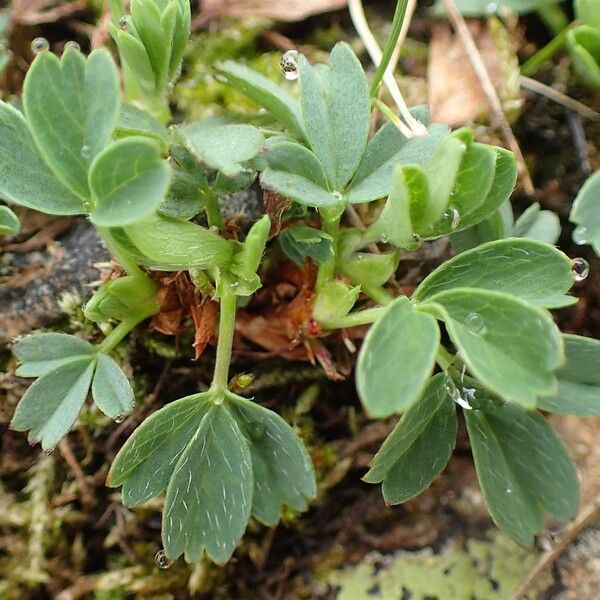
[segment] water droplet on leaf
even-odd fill
[[[584,245],[588,243],[587,240],[588,233],[587,228],[582,226],[577,226],[573,232],[572,238],[575,244],[580,245]]]
[[[121,30],[125,31],[127,30],[129,25],[128,20],[128,16],[125,15],[120,18],[118,23],[119,27]]]
[[[289,50],[284,53],[280,61],[280,69],[282,73],[286,80],[294,81],[294,80],[298,79],[299,74],[297,61],[298,57],[298,51],[294,50]]]
[[[161,550],[156,553],[155,558],[155,563],[159,568],[164,569],[168,569],[172,565],[172,561],[168,559],[164,550]]]
[[[415,233],[413,233],[412,238],[412,242],[407,245],[406,250],[410,251],[414,251],[418,250],[421,246],[422,244],[422,240],[419,234]]]
[[[86,159],[90,158],[91,154],[91,148],[89,145],[86,145],[82,146],[80,151],[81,155],[84,159]]]
[[[388,242],[388,238],[387,235],[383,234],[380,237],[380,242],[386,244]]]
[[[49,456],[53,454],[54,450],[54,448],[51,448],[44,450],[44,454],[47,456]]]
[[[332,194],[336,200],[337,202],[341,202],[343,198],[342,193],[338,191],[333,191]]]
[[[509,487],[507,488],[506,489],[506,493],[510,494],[514,491]]]
[[[493,1],[494,2],[489,2],[486,8],[486,14],[488,15],[492,15],[496,13],[498,9],[498,3]]]
[[[266,432],[266,427],[263,423],[259,422],[253,422],[251,425],[252,435],[257,438],[263,437]]]
[[[80,47],[78,43],[74,41],[67,41],[65,45],[65,49],[75,50],[76,51],[80,51]]]
[[[124,420],[124,415],[120,414],[119,414],[114,417],[114,421],[117,423],[122,423]]]
[[[454,208],[450,208],[445,211],[443,218],[444,222],[448,224],[452,230],[456,230],[459,227],[461,218],[460,219],[460,214],[458,210]]]
[[[37,37],[32,41],[31,45],[31,49],[34,54],[37,55],[48,50],[50,46],[48,40],[43,37]]]
[[[465,325],[471,332],[480,334],[484,332],[485,326],[484,319],[479,313],[473,312],[467,315],[465,321]]]
[[[589,263],[585,259],[577,257],[572,260],[572,269],[575,274],[575,281],[580,282],[587,278],[589,274]]]

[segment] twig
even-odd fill
[[[520,84],[522,88],[537,93],[550,99],[570,109],[584,117],[594,120],[600,120],[600,114],[582,103],[551,87],[531,78],[524,76],[520,76]]]
[[[63,438],[58,445],[59,452],[69,467],[73,475],[79,486],[82,504],[86,507],[91,507],[94,503],[94,498],[86,478],[72,450],[67,438]]]
[[[566,548],[579,534],[588,525],[593,521],[600,509],[600,495],[598,495],[582,510],[575,520],[571,522],[557,542],[554,546],[542,554],[538,562],[522,582],[519,587],[513,595],[511,600],[523,600],[527,594],[543,572],[555,562]]]
[[[469,29],[454,0],[443,0],[450,20],[455,30],[461,39],[463,45],[493,113],[511,150],[516,156],[520,169],[524,187],[526,192],[530,196],[534,194],[535,189],[523,155],[514,134],[503,110],[501,102],[485,65]]]

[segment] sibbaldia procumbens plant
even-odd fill
[[[262,271],[274,256],[317,269],[304,335],[326,338],[336,331],[370,325],[356,364],[356,384],[365,412],[374,419],[402,415],[363,479],[382,484],[385,501],[396,505],[422,492],[445,467],[455,445],[459,415],[465,420],[484,499],[495,522],[521,544],[531,544],[548,514],[567,520],[578,510],[578,481],[568,454],[541,411],[587,415],[600,414],[599,341],[560,333],[549,311],[576,303],[568,290],[587,273],[582,259],[571,260],[551,244],[530,237],[531,227],[507,218],[507,202],[518,178],[515,159],[507,150],[475,141],[473,131],[430,123],[424,106],[398,116],[377,99],[380,83],[398,36],[407,2],[399,2],[390,38],[371,85],[351,48],[342,42],[333,47],[328,63],[315,65],[298,52],[285,53],[281,68],[292,84],[280,85],[233,61],[215,65],[216,77],[263,107],[260,127],[233,114],[170,126],[169,93],[178,73],[191,21],[187,0],[132,0],[130,16],[114,1],[111,32],[120,56],[124,90],[113,58],[106,48],[86,56],[70,44],[59,59],[38,41],[38,53],[26,76],[21,108],[0,102],[0,197],[7,202],[55,215],[84,215],[98,231],[124,274],[103,284],[85,306],[85,316],[110,332],[97,344],[56,331],[30,335],[13,343],[20,376],[36,378],[16,408],[11,425],[49,452],[72,427],[89,393],[100,411],[119,422],[134,409],[134,394],[113,353],[128,334],[159,310],[157,273],[185,271],[203,295],[218,302],[220,315],[214,375],[209,390],[173,401],[151,414],[128,439],[112,463],[107,485],[121,488],[124,505],[135,506],[164,493],[162,540],[167,559],[228,561],[251,519],[274,526],[288,507],[302,512],[316,495],[315,473],[305,443],[280,415],[239,394],[230,382],[230,364],[237,309],[260,289]],[[226,234],[219,199],[258,180],[262,189],[285,200],[287,227],[265,215],[254,222],[241,241]],[[424,279],[409,298],[389,283],[406,253],[442,236],[451,236],[456,253]],[[17,227],[8,208],[2,208],[2,225],[8,232]],[[381,110],[387,121],[371,133],[376,111]],[[365,227],[350,217],[360,205]]]

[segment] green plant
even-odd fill
[[[387,109],[390,121],[369,136],[375,98],[387,64],[379,68],[370,87],[355,53],[343,42],[333,49],[328,65],[312,65],[302,54],[285,55],[287,79],[298,79],[299,97],[250,69],[228,61],[215,67],[219,78],[263,107],[272,119],[268,128],[259,128],[228,115],[167,128],[167,86],[177,72],[190,6],[177,0],[137,0],[125,34],[113,29],[127,77],[126,98],[134,87],[136,105],[121,102],[116,67],[107,50],[96,50],[86,59],[71,45],[60,60],[46,50],[39,53],[27,75],[23,95],[24,113],[5,103],[0,104],[0,195],[5,201],[57,215],[86,214],[126,274],[101,286],[84,310],[90,320],[114,325],[104,340],[95,345],[75,336],[47,332],[26,337],[13,344],[20,376],[38,377],[18,405],[12,424],[49,452],[74,423],[90,389],[99,409],[117,421],[133,409],[133,394],[123,373],[110,355],[127,334],[158,310],[155,271],[189,271],[201,294],[212,296],[221,305],[216,360],[211,389],[171,402],[147,418],[120,449],[109,474],[108,485],[122,488],[123,502],[132,507],[166,491],[162,536],[166,557],[197,561],[205,553],[219,564],[229,560],[251,517],[269,526],[278,522],[285,507],[303,511],[316,493],[315,475],[306,447],[293,429],[277,414],[231,391],[228,378],[237,306],[261,288],[260,271],[280,249],[295,263],[315,262],[318,268],[311,318],[302,325],[302,335],[326,337],[336,330],[373,323],[359,355],[356,373],[358,391],[367,413],[375,418],[404,414],[374,459],[366,481],[381,482],[388,503],[403,502],[423,490],[444,467],[454,447],[459,406],[465,416],[484,497],[496,523],[524,545],[532,542],[546,512],[569,519],[577,509],[577,479],[565,449],[537,409],[598,415],[598,381],[590,367],[600,356],[600,343],[575,336],[561,336],[548,311],[575,303],[567,293],[586,265],[545,243],[527,238],[500,239],[478,245],[449,260],[424,279],[411,298],[394,296],[388,285],[405,250],[415,250],[425,241],[470,230],[497,217],[514,187],[517,172],[511,152],[476,142],[468,129],[452,132],[437,123],[423,127],[428,111],[418,107],[400,133],[400,118]],[[290,199],[290,228],[284,228],[277,244],[266,245],[272,224],[266,215],[254,223],[242,242],[225,238],[218,196],[248,187],[258,175],[262,187]],[[367,226],[348,226],[343,215],[361,203]],[[384,56],[389,61],[404,11],[400,2]],[[192,220],[205,212],[208,228]]]

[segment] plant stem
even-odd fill
[[[237,298],[234,292],[228,289],[222,295],[220,299],[220,315],[219,328],[215,366],[211,388],[212,390],[221,392],[227,389],[233,339],[235,328],[236,306]]]
[[[555,36],[549,43],[533,55],[521,66],[520,71],[521,75],[528,76],[534,75],[541,67],[547,61],[558,51],[564,46],[567,35],[569,31],[579,24],[576,20],[562,31]]]
[[[557,35],[568,26],[568,21],[564,12],[558,5],[542,5],[537,11],[538,15],[540,18],[552,33],[553,35]]]
[[[316,289],[317,291],[333,278],[335,274],[336,256],[340,232],[339,227],[341,218],[341,214],[335,219],[330,221],[326,219],[323,219],[323,231],[332,237],[334,252],[334,256],[326,261],[321,263],[318,270],[316,285]]]
[[[389,121],[393,123],[396,127],[405,137],[409,138],[413,137],[413,133],[400,119],[384,102],[377,98],[374,98],[372,103]]]
[[[379,88],[381,82],[394,53],[395,48],[401,32],[403,23],[407,8],[408,0],[398,0],[392,24],[392,29],[386,43],[381,62],[379,64],[372,82],[370,92],[373,97],[377,95]]]
[[[119,323],[108,335],[101,343],[98,348],[98,351],[104,353],[108,353],[112,351],[129,332],[133,330],[140,320],[126,320]]]
[[[436,357],[436,361],[441,368],[445,371],[449,369],[452,365],[455,359],[455,358],[444,346],[440,344],[437,351]]]
[[[97,228],[100,235],[105,242],[109,252],[125,271],[129,275],[136,277],[147,277],[139,267],[137,263],[129,253],[116,241],[108,228]]]
[[[326,323],[327,329],[341,329],[370,324],[379,319],[387,310],[387,306],[379,306],[351,313],[339,319]]]
[[[380,286],[376,286],[368,287],[362,286],[362,291],[368,296],[384,307],[390,304],[395,298],[393,295],[384,288]]]
[[[205,209],[207,217],[208,225],[211,227],[221,228],[223,225],[223,218],[218,203],[218,199],[216,195],[210,189],[205,195]]]

